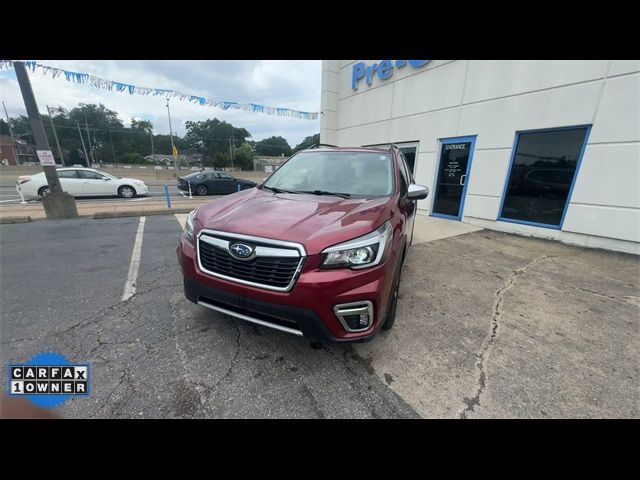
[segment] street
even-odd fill
[[[39,352],[55,351],[75,362],[91,363],[91,398],[73,398],[56,411],[65,418],[320,418],[637,418],[640,414],[637,391],[640,374],[638,363],[640,296],[638,257],[477,229],[413,245],[403,276],[396,325],[367,344],[329,346],[314,351],[304,339],[239,321],[192,304],[183,297],[181,276],[175,252],[185,215],[145,216],[134,295],[123,301],[141,217],[48,221],[0,226],[2,302],[0,354],[3,364],[25,361]],[[425,231],[434,231],[438,223],[430,223]]]
[[[184,199],[189,197],[188,193],[177,189],[175,180],[161,180],[145,179],[143,180],[149,187],[149,193],[144,196],[136,197],[132,199],[121,198],[116,196],[104,197],[80,197],[76,198],[76,202],[81,203],[108,202],[112,202],[116,201],[123,202],[142,202],[156,198],[165,198],[164,185],[168,185],[171,201]],[[20,196],[16,189],[15,179],[5,178],[0,178],[0,209],[4,206],[14,206],[20,203]],[[30,203],[41,202],[38,200],[29,200]],[[215,198],[215,196],[207,196],[207,198]],[[192,196],[197,197],[193,193]]]

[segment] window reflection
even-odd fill
[[[562,218],[580,154],[585,140],[587,127],[539,132],[520,133],[518,140],[515,155],[510,174],[506,196],[501,214],[502,218],[559,226]]]

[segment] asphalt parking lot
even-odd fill
[[[140,218],[62,220],[0,226],[0,277],[2,297],[0,356],[4,365],[24,361],[41,351],[55,351],[76,362],[90,362],[92,371],[91,398],[73,398],[57,410],[61,416],[72,418],[200,418],[511,418],[640,417],[640,342],[640,260],[635,256],[582,248],[483,230],[413,246],[404,270],[396,326],[367,345],[332,345],[316,351],[303,339],[244,323],[189,303],[184,297],[175,251],[182,226],[174,215],[146,217],[135,294],[122,301]]]

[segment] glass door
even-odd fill
[[[461,220],[468,179],[475,143],[475,136],[472,137],[461,137],[446,139],[442,139],[432,215],[436,216]]]

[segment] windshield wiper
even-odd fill
[[[344,198],[349,198],[352,196],[348,193],[336,192],[325,191],[321,190],[316,190],[312,191],[305,191],[301,193],[308,193],[316,195],[329,195],[336,196]]]
[[[280,193],[288,193],[295,194],[304,193],[302,192],[287,190],[279,189],[279,188],[264,186],[263,184],[262,188],[265,189],[267,189],[273,191],[275,194]]]

